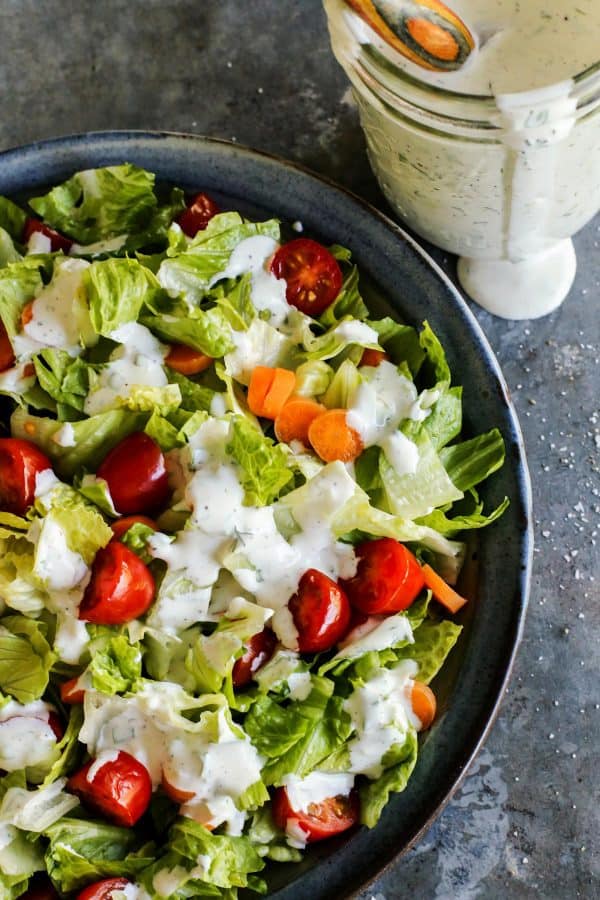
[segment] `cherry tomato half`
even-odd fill
[[[126,751],[118,751],[116,759],[109,759],[94,772],[92,778],[88,781],[88,773],[95,761],[91,761],[68,779],[67,788],[79,798],[82,804],[104,817],[114,824],[129,827],[133,826],[144,813],[149,805],[152,793],[152,782],[147,769]]]
[[[342,582],[344,588],[353,607],[369,615],[394,613],[407,609],[414,601],[424,586],[424,579],[418,562],[411,552],[402,544],[390,538],[379,538],[359,544],[355,549],[358,564],[355,576]]]
[[[36,218],[28,217],[25,223],[22,236],[22,242],[26,244],[33,233],[38,232],[44,235],[50,239],[52,252],[62,251],[63,253],[68,254],[73,244],[73,241],[48,226]]]
[[[93,623],[105,625],[116,625],[123,624],[143,615],[150,606],[154,598],[155,586],[154,579],[148,568],[140,558],[123,543],[113,540],[105,547],[97,552],[92,567],[91,578],[86,588],[79,609],[79,619]]]
[[[351,612],[350,604],[344,590],[334,581],[323,573],[315,569],[309,569],[301,577],[297,591],[288,602],[289,609],[292,614],[298,634],[298,645],[301,653],[315,653],[327,650],[334,646],[346,633],[350,624]]]
[[[211,219],[221,211],[218,206],[206,193],[198,193],[192,200],[184,211],[180,214],[176,220],[186,235],[193,238],[199,230],[204,230]]]
[[[287,283],[286,294],[287,302],[304,313],[314,317],[319,316],[337,297],[342,287],[343,277],[339,264],[330,252],[318,242],[305,238],[299,238],[281,246],[274,255],[269,268],[276,277],[284,279]]]
[[[14,438],[0,438],[0,509],[22,516],[32,504],[35,498],[36,476],[42,472],[51,468],[51,462],[38,448],[35,444],[25,440]]]
[[[272,801],[272,812],[273,818],[278,827],[285,831],[289,828],[301,830],[306,836],[305,840],[309,843],[332,837],[345,831],[358,823],[360,816],[360,806],[357,792],[353,789],[348,796],[340,796],[328,798],[317,804],[310,804],[306,812],[294,810],[291,805],[285,787],[280,787],[275,790]]]
[[[142,524],[157,531],[158,527],[155,521],[148,517],[141,515],[132,515],[130,516],[125,516],[111,523],[111,528],[115,538],[120,539],[134,524]]]
[[[177,804],[183,804],[192,799],[195,795],[193,791],[187,791],[174,785],[168,778],[168,777],[163,771],[161,783],[164,791],[173,802]]]
[[[78,676],[60,684],[60,696],[63,703],[67,705],[75,705],[83,702],[85,693],[84,689],[79,687],[79,678]]]
[[[97,477],[106,480],[116,511],[123,515],[153,512],[166,504],[170,493],[164,456],[157,443],[144,432],[136,432],[125,438],[110,451],[98,468]]]
[[[3,372],[12,367],[15,362],[15,358],[11,342],[3,322],[0,319],[0,372]]]
[[[374,367],[378,366],[385,360],[390,360],[388,355],[384,350],[369,348],[365,348],[361,357],[359,365]]]
[[[261,632],[257,633],[245,642],[245,653],[237,659],[233,666],[232,675],[233,686],[237,689],[248,684],[253,678],[255,674],[272,656],[278,640],[271,629],[266,628]]]
[[[130,883],[127,878],[118,877],[106,879],[93,883],[77,894],[76,900],[112,900],[112,893],[115,891],[123,891]]]

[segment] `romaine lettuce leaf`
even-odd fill
[[[67,546],[74,553],[79,553],[86,565],[91,564],[98,550],[105,546],[113,536],[111,528],[106,523],[96,507],[92,505],[76,490],[68,485],[58,482],[49,492],[42,495],[36,500],[36,508],[46,515],[42,521],[36,554],[39,552],[39,544],[43,537],[46,522],[50,520],[61,528],[65,535]]]
[[[497,520],[504,512],[509,504],[509,500],[506,496],[494,511],[485,516],[482,512],[483,504],[477,503],[473,512],[448,517],[442,510],[436,510],[418,520],[418,524],[422,524],[434,529],[445,536],[454,537],[462,531],[483,528]]]
[[[151,271],[134,259],[124,258],[112,258],[92,263],[84,274],[84,282],[87,294],[92,324],[98,334],[109,337],[119,326],[137,320],[142,306],[160,287]]]
[[[320,324],[327,328],[337,324],[344,318],[349,316],[361,320],[368,318],[368,310],[360,294],[359,287],[359,273],[356,266],[352,266],[345,276],[341,290],[334,302],[325,310],[319,318]]]
[[[433,387],[437,385],[441,382],[446,383],[449,387],[451,380],[451,374],[443,347],[427,321],[425,321],[419,336],[421,347],[426,355],[426,357],[421,369],[420,374],[427,382],[426,387]]]
[[[157,900],[164,898],[181,898],[211,896],[234,898],[236,893],[213,892],[215,887],[226,889],[241,887],[259,888],[259,883],[249,875],[264,869],[264,863],[248,838],[213,834],[201,825],[188,818],[180,818],[173,825],[168,835],[163,852],[151,866],[141,873],[138,880]],[[179,875],[179,884],[174,884],[174,878]],[[165,887],[161,894],[161,880]],[[161,872],[168,876],[161,879]]]
[[[27,704],[42,697],[48,685],[50,671],[57,657],[46,638],[47,628],[43,622],[27,618],[21,615],[11,615],[0,618],[0,691],[13,697],[20,703]]]
[[[221,308],[217,307],[207,310],[194,309],[184,316],[166,315],[142,316],[140,322],[147,327],[161,339],[168,342],[183,343],[210,357],[218,358],[233,349],[234,345],[231,335],[232,330],[227,317]]]
[[[45,777],[42,788],[69,774],[75,770],[83,752],[83,745],[78,742],[79,734],[83,721],[83,709],[81,705],[72,705],[69,711],[69,719],[65,733],[56,746],[60,754]],[[61,811],[61,816],[66,813]]]
[[[39,269],[35,266],[29,265],[24,262],[19,262],[11,264],[0,270],[0,318],[11,341],[21,329],[21,314],[25,306],[42,287],[42,282]]]
[[[22,259],[21,255],[17,250],[9,233],[4,228],[0,227],[0,269],[12,263],[18,262]]]
[[[56,186],[48,194],[29,200],[29,206],[52,226],[82,244],[89,244],[117,235],[139,230],[149,223],[157,203],[153,188],[155,179],[153,174],[131,164],[126,164],[87,170],[77,173],[61,185]]]
[[[6,197],[0,196],[0,228],[4,229],[14,241],[20,242],[22,237],[26,219],[26,213],[17,205]]]
[[[82,412],[85,398],[89,390],[89,377],[90,367],[79,358],[74,358],[66,351],[48,348],[33,357],[33,362],[39,383],[43,390],[59,404],[70,407],[75,411],[75,419],[78,412]]]
[[[426,618],[414,633],[414,643],[397,649],[394,651],[398,660],[403,659],[412,659],[418,664],[418,680],[428,684],[439,671],[450,651],[456,642],[462,630],[461,626],[449,620],[442,620],[438,622]]]
[[[452,440],[459,435],[462,428],[462,387],[454,387],[447,389],[442,389],[440,396],[433,405],[429,414],[424,423],[424,427],[428,434],[434,449],[438,451]]]
[[[466,441],[444,448],[440,452],[440,458],[450,478],[459,490],[466,491],[479,483],[501,467],[505,458],[505,447],[503,438],[498,429],[494,428],[488,432]]]
[[[413,377],[417,375],[425,358],[425,353],[421,345],[417,331],[411,326],[399,323],[388,317],[378,320],[369,320],[368,324],[379,334],[379,343],[392,360],[397,366],[403,363],[407,364]]]
[[[39,614],[43,609],[45,604],[46,594],[34,573],[34,549],[32,544],[23,537],[8,537],[0,541],[0,600],[13,610],[32,616]],[[0,602],[0,612],[2,607]]]
[[[14,411],[11,417],[11,429],[13,436],[34,441],[50,458],[58,475],[62,477],[70,478],[85,469],[94,471],[106,455],[114,446],[131,433],[142,430],[148,418],[148,413],[133,412],[122,409],[109,410],[81,421],[72,422],[74,445],[66,447],[58,445],[52,438],[63,424],[53,419],[30,414],[19,408]]]
[[[131,643],[125,634],[112,634],[113,629],[99,627],[92,630],[92,641],[90,645],[91,661],[86,670],[91,679],[92,687],[96,690],[108,695],[135,691],[142,674],[142,655],[139,643]]]
[[[376,825],[383,809],[388,802],[390,793],[403,791],[416,764],[418,747],[416,732],[410,730],[403,745],[396,745],[390,749],[384,758],[385,771],[378,780],[365,782],[360,786],[361,816],[361,823],[371,828]]]
[[[138,873],[155,861],[155,848],[151,845],[139,847],[139,839],[135,830],[67,816],[46,829],[44,833],[50,842],[45,854],[45,862],[48,874],[60,892],[70,892],[104,878],[121,876],[130,878],[135,881]]]
[[[245,498],[247,505],[263,506],[272,503],[293,478],[292,472],[288,466],[287,456],[284,450],[252,425],[245,417],[237,415],[232,418],[230,441],[227,445],[227,451],[241,469],[241,483],[245,492]]]

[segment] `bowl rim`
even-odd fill
[[[532,491],[522,432],[504,375],[486,336],[474,315],[454,283],[416,239],[385,214],[348,188],[298,162],[288,160],[276,154],[246,146],[226,139],[179,131],[136,129],[122,129],[70,133],[11,147],[0,152],[0,182],[7,167],[34,162],[38,153],[56,150],[86,150],[92,155],[107,145],[113,149],[121,147],[126,155],[129,142],[146,142],[149,146],[159,141],[171,142],[182,148],[192,142],[209,150],[243,156],[276,167],[281,167],[343,196],[376,220],[411,249],[442,283],[469,329],[471,342],[475,342],[489,372],[499,387],[510,438],[518,453],[510,462],[516,478],[517,496],[523,516],[520,532],[518,589],[513,598],[514,615],[509,636],[510,651],[498,671],[494,696],[481,713],[477,726],[469,735],[469,743],[461,749],[458,771],[448,772],[444,786],[422,812],[417,825],[401,848],[394,847],[380,854],[381,862],[356,875],[355,883],[345,897],[355,897],[371,885],[402,856],[416,844],[441,813],[463,782],[471,765],[483,746],[498,715],[523,634],[530,589],[533,551]],[[303,874],[268,896],[285,900],[294,896],[289,892],[303,880]],[[8,194],[28,188],[23,184]],[[99,165],[96,160],[89,165]]]

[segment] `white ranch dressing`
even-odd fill
[[[276,367],[285,361],[286,356],[294,347],[293,341],[275,328],[269,323],[257,318],[250,325],[246,331],[232,331],[231,336],[236,348],[225,355],[224,360],[226,371],[237,381],[245,385],[249,384],[252,372],[258,365]]]
[[[280,245],[273,238],[263,235],[256,235],[243,240],[233,249],[226,268],[211,279],[211,285],[222,279],[233,278],[251,272],[251,299],[254,306],[258,311],[266,311],[270,313],[269,322],[276,327],[283,324],[290,311],[286,298],[286,283],[284,279],[279,279],[267,268],[267,264]]]
[[[24,705],[10,699],[0,710],[0,768],[10,773],[24,768],[51,764],[56,757],[56,736],[49,723],[49,707],[42,701],[37,701]],[[8,634],[7,630],[0,626],[0,633]]]
[[[32,232],[27,242],[27,255],[51,253],[52,249],[51,238],[42,232],[37,230]]]
[[[76,301],[83,291],[83,274],[90,264],[84,260],[64,258],[56,261],[52,280],[34,299],[32,307],[32,318],[23,328],[24,335],[38,344],[38,350],[42,347],[56,347],[67,351],[70,355],[75,356],[81,352],[80,339],[82,327],[81,318],[82,314],[76,307]],[[18,334],[14,343],[17,348],[19,341]]]
[[[28,540],[35,544],[35,557],[33,569],[34,574],[39,578],[49,591],[68,591],[79,585],[88,574],[89,569],[80,554],[70,549],[65,531],[56,521],[51,512],[43,519],[36,519],[31,525],[27,534]]]
[[[286,775],[283,780],[289,802],[294,811],[306,813],[312,804],[318,805],[327,799],[339,796],[347,797],[354,786],[354,775],[345,773],[334,773],[315,771],[304,778],[300,778],[294,775]]]
[[[414,643],[413,633],[408,617],[402,613],[386,617],[358,639],[350,643],[345,643],[344,647],[337,653],[334,659],[353,658],[370,651],[378,651],[393,647],[402,642]]]
[[[99,373],[97,383],[87,396],[84,405],[85,414],[92,416],[119,405],[119,402],[126,399],[134,386],[164,387],[169,383],[163,367],[163,362],[167,348],[157,340],[146,327],[136,322],[129,322],[120,326],[110,334],[110,338],[122,345],[113,351],[108,362]]]
[[[82,245],[77,243],[73,243],[69,251],[70,256],[81,256],[85,255],[94,256],[98,256],[102,254],[116,252],[122,248],[128,238],[128,234],[122,234],[108,239],[102,240],[86,245]]]
[[[421,408],[416,388],[411,380],[400,373],[391,362],[384,360],[376,367],[362,367],[361,372],[362,378],[350,401],[347,414],[347,424],[358,432],[365,447],[376,445],[381,446],[388,460],[399,475],[412,474],[416,471],[419,460],[419,452],[415,444],[397,430],[403,419],[423,419],[427,414]]]
[[[350,771],[356,774],[363,774],[372,779],[380,777],[383,771],[381,761],[386,752],[395,744],[403,744],[410,728],[418,729],[421,723],[412,711],[409,689],[418,670],[417,664],[412,660],[404,660],[392,669],[383,669],[363,686],[356,688],[344,703],[344,708],[351,718],[357,734],[349,743],[350,759]]]

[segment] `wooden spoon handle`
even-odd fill
[[[436,71],[452,71],[462,67],[475,45],[474,37],[462,20],[438,0],[355,0],[345,0],[369,25],[372,29],[392,47],[404,56],[423,68]]]

